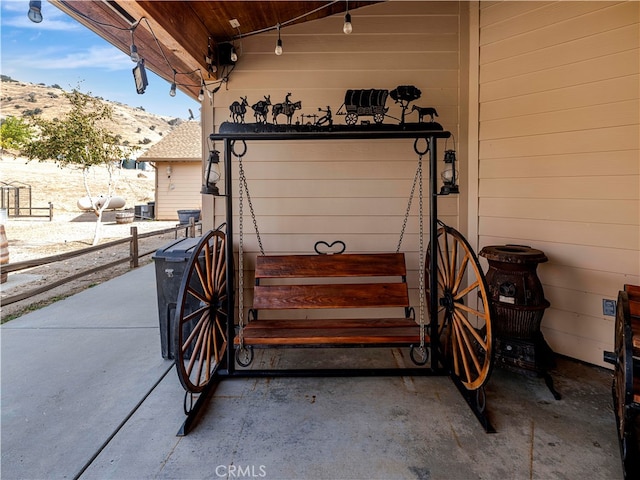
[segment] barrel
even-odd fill
[[[9,259],[8,240],[6,234],[4,225],[0,223],[0,283],[6,283],[8,275],[4,270],[4,265],[9,264]]]
[[[492,323],[498,336],[506,336],[529,340],[537,337],[544,312],[551,305],[544,297],[543,287],[537,275],[537,265],[548,260],[544,252],[527,246],[517,245],[485,246],[478,254],[488,260],[489,268],[485,277],[489,288],[490,298],[495,314],[495,319]]]

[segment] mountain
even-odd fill
[[[70,104],[63,94],[62,88],[57,85],[47,86],[43,84],[35,84],[17,81],[3,75],[1,85],[0,101],[2,118],[9,116],[25,118],[31,115],[38,114],[47,119],[59,118],[69,111]],[[110,105],[113,110],[113,122],[108,126],[111,133],[121,135],[124,141],[131,145],[136,145],[142,147],[138,154],[141,154],[168,134],[184,120],[149,113],[142,109],[99,98],[105,103]]]

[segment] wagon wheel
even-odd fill
[[[385,116],[383,113],[375,113],[373,117],[375,123],[378,124],[382,124],[384,120]]]
[[[437,295],[439,308],[438,319],[444,356],[452,375],[458,378],[467,390],[479,390],[489,379],[493,362],[493,338],[490,314],[491,309],[487,285],[476,255],[464,237],[456,230],[447,226],[438,229],[437,260]],[[429,244],[426,262],[427,278],[429,278],[429,264],[432,248]],[[431,289],[427,288],[427,295],[431,295]]]
[[[350,112],[352,113],[347,113],[346,118],[345,116],[345,121],[347,125],[355,125],[357,122],[358,116],[356,113]]]
[[[615,350],[616,360],[613,378],[612,390],[615,414],[618,430],[620,451],[625,473],[625,478],[636,478],[630,472],[637,472],[638,468],[636,456],[636,445],[635,430],[629,415],[628,407],[633,401],[633,377],[634,373],[633,358],[633,343],[630,312],[627,292],[621,291],[618,298],[615,329]]]
[[[218,230],[212,230],[202,237],[192,253],[179,290],[174,327],[174,350],[176,357],[176,368],[181,383],[188,392],[197,393],[202,391],[212,379],[213,375],[223,360],[227,348],[228,292],[226,279],[225,234]]]

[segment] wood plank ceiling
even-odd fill
[[[220,55],[219,47],[241,37],[275,29],[279,23],[283,27],[343,13],[347,10],[347,1],[206,1],[202,0],[186,1],[133,0],[115,1],[105,0],[95,1],[53,0],[50,2],[129,56],[132,39],[146,67],[171,83],[175,77],[178,88],[193,98],[198,98],[203,80],[207,83],[217,80],[225,69],[218,67],[218,71],[213,72],[207,58],[216,66],[225,55]],[[377,2],[373,1],[349,1],[348,6],[349,11]],[[229,22],[235,18],[241,26],[235,29]]]

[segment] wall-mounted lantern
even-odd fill
[[[458,172],[456,169],[456,150],[445,150],[444,157],[445,168],[441,174],[441,178],[443,182],[443,186],[441,188],[440,195],[456,194],[459,193],[458,178]]]
[[[211,150],[209,155],[208,162],[204,179],[204,185],[202,186],[201,193],[211,195],[220,195],[219,190],[216,184],[221,177],[219,165],[220,162],[219,151],[215,150]]]

